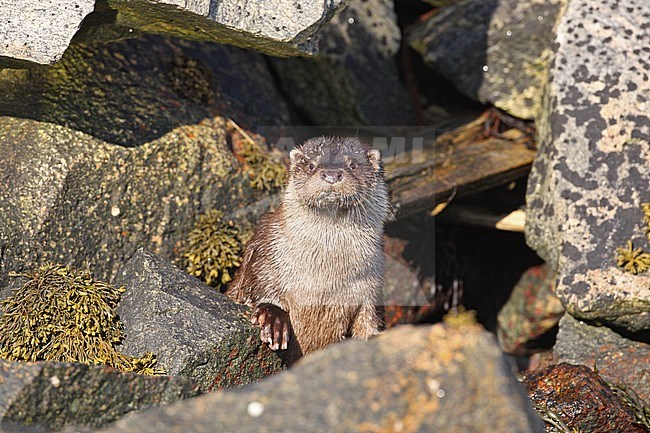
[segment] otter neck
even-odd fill
[[[387,205],[382,204],[381,200],[374,202],[367,202],[362,205],[358,204],[350,207],[344,208],[334,204],[330,206],[318,207],[309,205],[301,200],[292,182],[289,182],[285,191],[283,202],[284,202],[284,216],[287,220],[292,219],[303,221],[307,218],[321,222],[329,221],[336,225],[347,224],[363,227],[374,230],[383,231],[383,224],[386,217]],[[382,194],[378,190],[377,194]]]

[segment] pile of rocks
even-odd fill
[[[589,397],[555,394],[543,384],[579,380],[595,393],[612,393],[611,402],[629,401],[584,368],[560,365],[531,375],[524,386],[516,380],[514,360],[500,350],[494,337],[472,321],[461,318],[434,325],[397,327],[368,342],[347,341],[306,357],[286,372],[278,355],[262,345],[245,309],[183,271],[188,235],[203,214],[217,208],[225,224],[238,228],[243,243],[258,217],[274,202],[278,188],[260,188],[254,161],[278,164],[269,147],[291,123],[344,126],[413,125],[422,98],[413,89],[411,72],[396,60],[407,50],[416,50],[423,62],[468,98],[495,106],[520,119],[535,120],[539,150],[528,182],[526,240],[546,262],[543,316],[533,314],[524,319],[538,322],[526,328],[534,339],[560,321],[553,361],[594,367],[609,383],[628,386],[642,399],[650,400],[647,366],[650,361],[650,272],[632,274],[617,266],[617,250],[631,241],[635,248],[650,250],[642,204],[650,202],[650,83],[648,76],[650,6],[643,0],[488,0],[409,2],[396,5],[390,0],[276,1],[193,1],[182,7],[171,1],[67,0],[45,7],[38,1],[0,0],[0,201],[0,299],[8,298],[21,281],[8,276],[52,261],[74,267],[90,266],[94,277],[126,288],[118,310],[126,335],[119,350],[133,356],[152,351],[167,376],[143,376],[74,363],[0,361],[0,431],[104,430],[108,432],[250,430],[321,431],[413,430],[542,432],[541,417],[573,420],[569,427],[593,431],[599,420],[577,417],[563,406]],[[611,431],[641,431],[630,406],[612,404],[612,414],[626,422],[609,427]],[[418,286],[418,276],[409,269],[406,278],[390,278],[391,290]],[[512,343],[512,352],[520,356],[526,339],[501,331]],[[405,10],[426,11],[414,24],[404,23]],[[418,77],[420,89],[442,84]],[[513,296],[530,296],[526,290],[515,290]]]

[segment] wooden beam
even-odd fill
[[[525,225],[525,210],[518,209],[506,214],[495,214],[485,209],[452,204],[445,209],[438,218],[443,222],[451,224],[459,224],[496,229],[497,230],[523,233]]]
[[[441,137],[421,150],[411,150],[403,154],[386,159],[385,166],[391,201],[397,218],[423,211],[431,211],[435,206],[452,198],[471,194],[500,185],[527,175],[530,170],[536,152],[532,149],[523,132],[512,128],[497,138],[491,137],[483,139],[475,137],[477,125],[483,125],[486,121],[482,117],[473,122]],[[454,142],[454,137],[461,138]]]

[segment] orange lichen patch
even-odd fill
[[[254,188],[264,191],[269,191],[280,188],[283,184],[286,174],[286,165],[283,159],[282,153],[276,150],[270,151],[265,148],[265,139],[258,134],[249,134],[233,121],[229,119],[228,127],[234,155],[242,166],[243,170],[247,173]]]

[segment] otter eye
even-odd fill
[[[311,163],[308,165],[308,169],[311,171],[313,171],[315,168],[315,164]]]
[[[355,170],[357,167],[357,163],[354,161],[353,161],[349,163],[349,167],[351,170]]]

